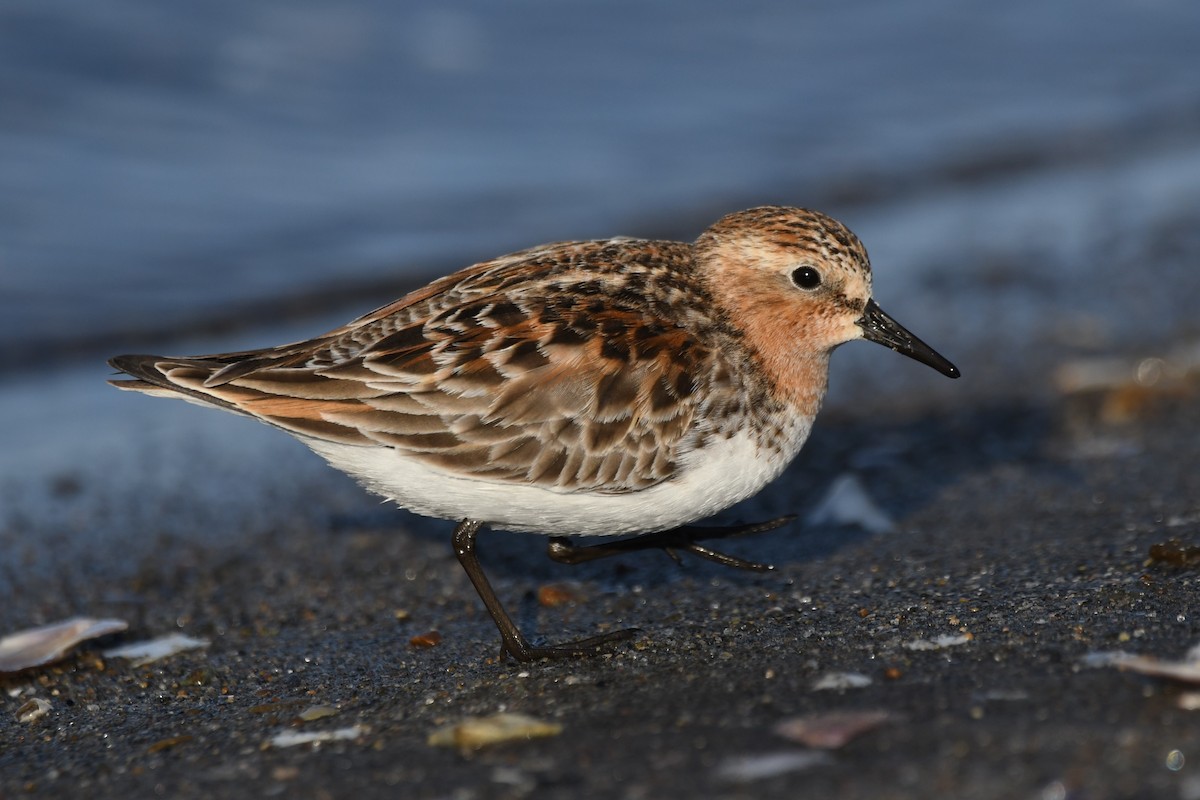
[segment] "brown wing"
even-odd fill
[[[300,435],[357,445],[382,444],[436,467],[486,478],[577,490],[634,491],[670,478],[680,457],[703,434],[696,386],[715,382],[722,394],[731,374],[719,353],[702,345],[694,333],[664,321],[651,301],[631,295],[622,280],[597,281],[595,274],[570,276],[560,253],[548,259],[559,268],[540,270],[536,259],[491,262],[442,281],[314,341],[267,351],[186,359],[142,357],[114,359],[114,365],[146,382],[251,415]]]

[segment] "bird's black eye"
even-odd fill
[[[804,266],[796,269],[791,273],[791,278],[794,284],[799,288],[809,290],[817,288],[821,283],[821,275],[816,269],[810,266]]]

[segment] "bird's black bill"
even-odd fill
[[[957,367],[907,330],[883,311],[873,299],[868,301],[863,316],[856,322],[862,329],[867,340],[878,343],[931,367],[951,378],[958,378],[961,374]]]

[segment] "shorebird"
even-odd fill
[[[476,535],[483,525],[551,536],[550,556],[569,564],[646,547],[680,549],[739,568],[769,569],[702,546],[699,541],[771,529],[783,521],[725,528],[697,528],[690,525],[753,495],[779,475],[804,444],[825,393],[830,354],[837,346],[859,338],[877,342],[956,379],[958,369],[886,314],[872,298],[870,261],[859,239],[838,221],[815,211],[761,206],[723,217],[691,243],[620,238],[543,245],[469,266],[314,339],[259,350],[187,357],[123,355],[109,363],[132,378],[111,381],[118,388],[184,399],[250,416],[289,432],[370,490],[418,514],[458,521],[453,548],[501,633],[501,652],[519,660],[584,654],[634,633],[628,629],[554,646],[535,646],[525,638],[499,601],[476,556]],[[630,536],[635,537],[589,547],[571,545],[565,536]]]

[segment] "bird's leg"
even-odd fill
[[[548,555],[552,560],[571,565],[645,549],[662,549],[675,560],[679,560],[675,550],[681,550],[726,566],[760,572],[774,570],[773,565],[749,561],[725,554],[699,544],[699,540],[718,539],[754,534],[778,528],[794,519],[794,514],[763,522],[734,526],[712,527],[686,526],[602,544],[587,546],[572,545],[565,537],[552,537],[548,546]]]
[[[559,658],[592,654],[607,644],[632,638],[636,633],[637,629],[626,629],[554,646],[532,646],[523,635],[502,606],[484,572],[477,555],[475,545],[476,534],[485,524],[480,520],[463,519],[453,533],[453,544],[455,553],[498,628],[502,639],[500,658],[510,655],[517,661],[524,662],[544,658]]]

